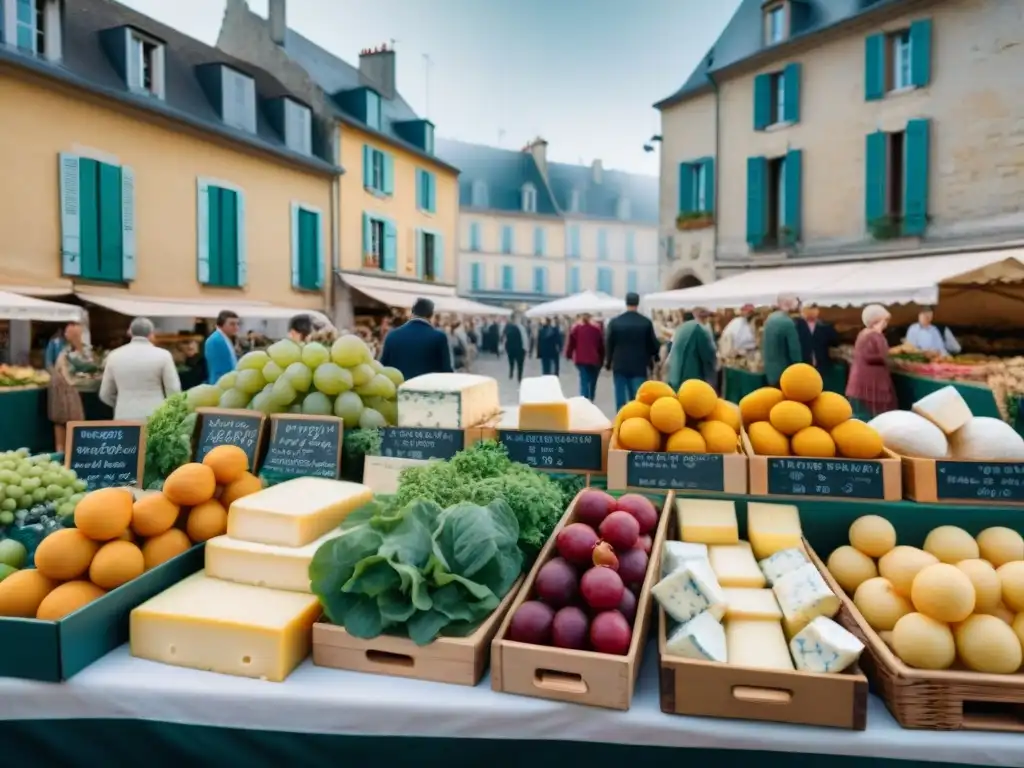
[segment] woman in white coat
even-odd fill
[[[130,342],[114,350],[107,356],[99,396],[100,400],[114,409],[114,418],[121,420],[145,420],[169,397],[181,391],[179,376],[171,353],[153,344],[154,326],[148,318],[135,318],[130,325]]]

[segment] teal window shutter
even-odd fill
[[[425,184],[425,172],[421,169],[417,169],[416,174],[416,186],[415,190],[416,198],[416,205],[418,210],[425,210],[426,206],[425,199],[425,192],[424,188]]]
[[[754,130],[764,130],[771,122],[772,91],[770,74],[760,74],[754,78],[754,102],[753,106],[754,118]]]
[[[481,265],[478,263],[471,263],[471,290],[476,291],[481,290]]]
[[[363,185],[367,188],[372,188],[373,184],[373,149],[368,145],[363,145]]]
[[[679,168],[679,213],[688,213],[694,211],[693,167],[687,163],[680,163]]]
[[[626,232],[625,249],[625,257],[627,262],[631,263],[635,261],[635,233],[631,231]]]
[[[508,225],[504,225],[502,229],[502,252],[505,254],[511,254],[513,249],[513,232],[512,227]]]
[[[99,162],[99,267],[96,279],[117,282],[123,281],[123,236],[121,167]]]
[[[866,140],[865,163],[865,214],[866,224],[869,229],[887,214],[887,187],[888,137],[886,133],[879,131],[867,135]]]
[[[546,269],[542,267],[534,267],[534,292],[540,294],[546,294]]]
[[[121,166],[121,209],[122,231],[122,260],[121,269],[123,281],[131,281],[135,279],[137,265],[136,250],[137,246],[136,233],[135,182],[133,169],[126,166]]]
[[[388,195],[394,194],[394,156],[389,153],[383,153],[383,170],[384,174],[383,183],[383,188],[381,191]]]
[[[428,199],[428,211],[432,213],[436,212],[436,176],[432,173],[428,173],[428,190],[429,194]]]
[[[801,64],[795,62],[786,65],[783,71],[784,100],[783,121],[790,123],[797,123],[800,119],[800,102]]]
[[[291,284],[293,288],[302,288],[301,277],[302,245],[302,237],[300,215],[301,208],[298,204],[293,202],[291,205]]]
[[[211,280],[210,267],[210,230],[209,207],[209,185],[203,178],[197,178],[197,279],[200,284],[209,284]]]
[[[382,270],[394,273],[397,271],[397,230],[393,222],[389,221],[384,221],[384,237],[382,259]]]
[[[638,292],[637,285],[637,274],[636,270],[628,270],[627,275],[627,293],[634,293]]]
[[[709,213],[714,213],[715,207],[715,162],[714,158],[705,158],[702,162],[704,169],[704,188],[705,211]]]
[[[785,245],[793,245],[800,241],[802,232],[802,150],[791,150],[786,154],[783,166],[784,177],[783,181],[785,198],[784,202],[783,241]]]
[[[246,211],[245,196],[243,192],[235,191],[236,214],[236,254],[237,274],[235,285],[242,287],[247,284],[247,248],[246,225]]]
[[[747,241],[751,248],[758,248],[763,245],[766,232],[766,204],[767,160],[763,157],[749,157],[747,161],[747,213],[746,217]]]
[[[929,85],[931,76],[932,42],[932,19],[921,19],[911,23],[910,28],[911,63],[911,84],[917,87],[925,87]]]
[[[544,244],[543,229],[540,227],[534,227],[534,255],[541,256],[544,252]]]
[[[510,265],[503,265],[502,270],[502,290],[508,292],[512,292],[515,286],[514,273],[513,267]]]
[[[320,290],[324,287],[324,283],[326,264],[326,255],[325,239],[323,235],[322,222],[322,215],[318,212],[310,212],[310,218],[312,222],[312,234],[315,245],[314,255],[316,259],[315,275],[316,277],[316,289]]]
[[[598,258],[604,260],[608,258],[608,250],[607,231],[604,229],[599,229],[597,234],[598,236]]]
[[[61,262],[63,275],[72,277],[81,275],[81,226],[80,189],[80,161],[77,155],[62,153],[59,155],[60,171],[61,240]]]
[[[362,244],[363,258],[362,263],[367,266],[369,259],[367,258],[372,252],[372,218],[364,212],[362,216],[363,231]]]
[[[222,188],[216,191],[220,200],[219,221],[220,254],[219,265],[219,272],[217,284],[226,287],[237,287],[239,283],[239,226],[238,211],[240,195],[232,190]]]
[[[865,40],[865,100],[869,101],[880,100],[885,96],[886,39],[886,35],[882,34],[869,35]]]
[[[417,228],[415,232],[416,258],[416,277],[421,280],[425,277],[425,265],[423,237],[423,230]]]
[[[569,294],[575,294],[580,292],[580,268],[575,266],[570,268],[569,277]]]
[[[923,234],[927,226],[928,208],[930,137],[929,132],[929,119],[917,119],[908,121],[905,134],[905,189],[903,235],[918,236]]]
[[[475,251],[480,251],[480,224],[477,222],[470,222],[470,250]]]

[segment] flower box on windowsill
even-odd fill
[[[903,221],[902,217],[896,216],[881,216],[869,222],[868,227],[870,233],[875,240],[886,240],[897,239],[903,237]]]
[[[686,231],[702,229],[710,227],[714,225],[714,218],[711,213],[701,212],[696,213],[691,213],[681,214],[677,217],[676,224],[678,230],[682,231]]]

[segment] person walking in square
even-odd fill
[[[625,296],[626,311],[613,319],[608,325],[607,335],[606,368],[612,371],[615,393],[616,409],[620,410],[626,403],[634,399],[639,388],[651,373],[659,357],[660,347],[652,321],[638,312],[639,294],[631,292]]]

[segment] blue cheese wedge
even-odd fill
[[[652,588],[652,594],[661,606],[670,617],[681,623],[687,622],[702,612],[707,611],[718,621],[724,616],[727,604],[721,587],[715,578],[707,561],[689,561],[685,567],[666,576]]]
[[[803,550],[796,548],[790,548],[778,552],[762,560],[758,564],[770,587],[783,576],[806,565],[810,562]]]
[[[662,574],[666,575],[682,568],[689,562],[695,560],[708,560],[708,545],[677,541],[665,541],[662,554]]]
[[[490,377],[459,373],[434,373],[415,377],[399,385],[397,393],[397,426],[457,429],[477,426],[500,414],[499,388],[496,380]]]
[[[858,638],[830,618],[819,616],[813,620],[790,640],[789,647],[797,669],[804,671],[820,673],[840,673],[856,663],[865,647]]]
[[[710,612],[704,610],[689,621],[678,626],[669,636],[666,643],[666,651],[672,655],[690,659],[727,663],[727,645],[725,629]]]
[[[785,628],[789,637],[794,637],[816,618],[820,616],[831,618],[838,612],[841,604],[839,599],[831,590],[815,566],[810,563],[784,575],[772,587],[783,614]]]

